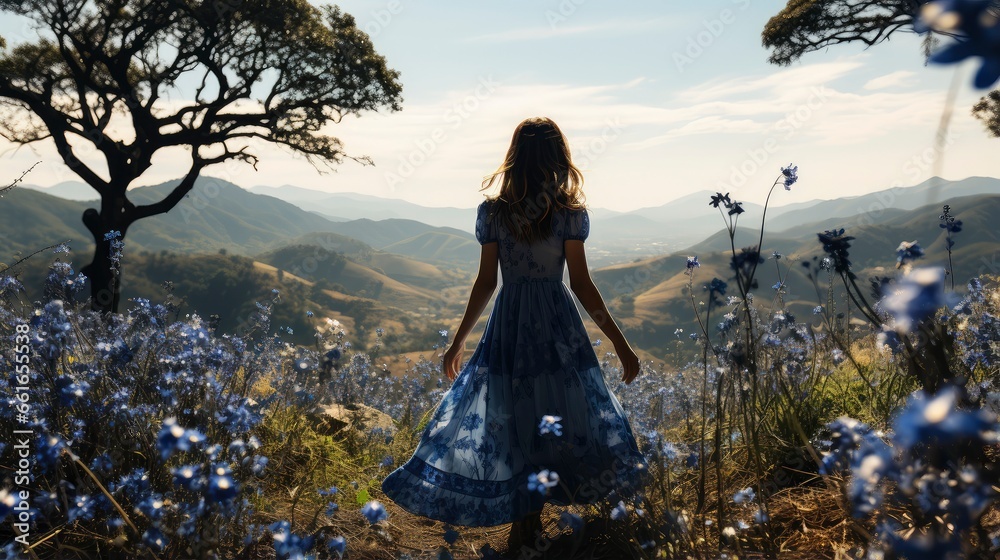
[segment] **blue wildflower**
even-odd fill
[[[456,542],[460,535],[457,531],[450,527],[447,527],[443,535],[443,538],[447,544],[452,545]]]
[[[538,427],[539,435],[545,435],[551,433],[558,437],[563,435],[562,430],[562,426],[559,422],[563,419],[560,416],[546,415],[542,417]]]
[[[791,186],[798,180],[797,171],[799,166],[794,166],[790,163],[788,167],[782,167],[781,172],[784,177],[783,183],[786,190],[791,190]]]
[[[342,536],[338,536],[329,539],[327,546],[330,552],[336,552],[341,558],[346,550],[346,539]]]
[[[1000,78],[1000,18],[996,13],[994,4],[988,0],[940,0],[926,3],[922,7],[914,28],[920,32],[934,31],[954,36],[956,40],[931,56],[930,62],[942,64],[950,64],[959,62],[971,57],[978,57],[983,60],[974,80],[975,87],[982,89],[988,88]]]
[[[620,520],[625,518],[628,514],[627,507],[623,501],[619,501],[618,505],[612,510],[610,516],[612,520]]]
[[[756,495],[754,491],[751,487],[747,487],[737,492],[733,497],[733,501],[738,504],[746,503],[750,503],[754,501]]]
[[[339,510],[339,504],[333,502],[329,502],[325,511],[325,514],[330,517],[334,516]]]
[[[372,500],[364,505],[361,511],[362,515],[373,525],[388,518],[388,515],[383,505],[380,502]]]
[[[905,241],[900,243],[900,244],[896,250],[897,254],[897,268],[914,261],[918,258],[924,256],[924,251],[920,246],[916,240],[910,242]]]
[[[16,505],[16,500],[14,495],[10,493],[5,489],[0,489],[0,522],[3,522]]]
[[[216,466],[213,473],[209,478],[206,494],[209,499],[216,502],[227,502],[233,499],[238,493],[238,487],[236,483],[230,475],[229,469],[223,466]]]
[[[164,550],[168,542],[165,536],[157,527],[153,526],[148,528],[142,535],[142,543],[154,551],[157,552]]]
[[[697,256],[687,256],[686,268],[689,270],[695,268],[697,268],[701,266]]]
[[[909,448],[919,443],[934,441],[946,445],[972,441],[982,445],[997,443],[996,418],[986,409],[964,410],[958,408],[959,390],[955,387],[948,387],[929,397],[922,391],[915,394],[894,423],[894,431],[893,442],[903,448]]]
[[[883,307],[895,318],[897,327],[903,331],[912,331],[918,323],[934,315],[937,310],[946,305],[948,299],[946,295],[944,286],[945,272],[940,268],[918,268],[905,275],[892,289],[892,293],[886,296],[882,302]]]
[[[548,470],[543,470],[539,472],[530,474],[528,480],[528,491],[537,492],[544,495],[548,493],[549,489],[558,485],[559,481],[559,476],[556,472]]]

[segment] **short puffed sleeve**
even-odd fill
[[[590,231],[590,220],[587,210],[583,209],[579,210],[572,210],[567,212],[564,234],[564,239],[569,240],[576,240],[585,241],[589,235]]]
[[[477,214],[475,226],[475,235],[480,244],[485,244],[497,241],[496,226],[496,217],[491,215],[493,206],[488,200],[480,204],[477,210]]]

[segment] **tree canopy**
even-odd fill
[[[340,122],[343,117],[381,108],[399,110],[401,101],[398,75],[373,48],[370,38],[355,25],[354,18],[334,6],[316,7],[303,0],[0,0],[0,10],[23,15],[33,21],[37,40],[5,45],[0,53],[0,135],[18,144],[53,141],[64,163],[100,194],[101,208],[86,211],[83,220],[99,245],[94,266],[100,259],[105,234],[113,230],[124,233],[134,221],[171,210],[191,188],[204,167],[233,160],[256,164],[253,142],[273,143],[301,155],[318,168],[330,167],[349,157],[365,163],[368,158],[346,154],[339,139],[324,132],[326,124]],[[184,148],[191,154],[178,187],[159,202],[136,206],[126,196],[127,187],[153,165],[153,154],[168,148]],[[103,168],[81,154],[89,149],[104,161]]]
[[[931,0],[789,0],[784,8],[767,22],[762,33],[762,44],[771,50],[768,61],[778,65],[790,65],[805,54],[839,44],[859,42],[871,46],[881,43],[897,32],[916,32],[915,27],[922,6]],[[982,121],[991,135],[1000,137],[1000,93],[993,91],[974,106],[972,114]],[[924,56],[930,57],[936,35],[957,36],[951,32],[930,26],[923,44]],[[1000,11],[1000,1],[994,0],[991,5],[982,6],[978,9]]]
[[[895,31],[912,29],[915,15],[926,0],[790,0],[784,9],[766,23],[762,36],[763,45],[771,50],[769,62],[780,65],[787,65],[797,60],[804,54],[842,43],[859,42],[872,46],[885,40]]]

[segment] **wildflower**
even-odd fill
[[[329,502],[325,511],[325,514],[330,517],[333,517],[339,510],[339,504],[333,502]]]
[[[745,211],[742,206],[742,202],[733,202],[728,212],[730,216],[734,215],[738,215],[744,213]]]
[[[674,334],[678,339],[682,335],[684,331],[683,328],[678,328],[676,329],[675,330]]]
[[[916,324],[932,316],[940,308],[946,305],[948,299],[945,293],[944,284],[945,272],[940,268],[919,268],[913,270],[902,278],[891,293],[882,299],[882,306],[895,318],[897,327],[903,331],[912,331]]]
[[[152,526],[145,531],[142,536],[142,543],[156,552],[160,552],[166,547],[167,539],[163,533],[156,527]]]
[[[851,246],[850,242],[856,238],[850,236],[846,236],[844,228],[840,228],[817,234],[820,242],[823,246],[823,250],[827,253],[832,260],[820,264],[825,268],[832,267],[836,273],[853,275],[849,270],[851,264],[849,260],[849,254],[848,250]]]
[[[775,283],[772,287],[772,289],[776,291],[780,291],[784,286],[784,284],[780,281]]]
[[[747,503],[753,502],[756,496],[754,490],[750,487],[741,490],[736,493],[733,498],[733,501],[738,504]]]
[[[662,451],[664,458],[669,462],[677,459],[679,453],[677,448],[675,444],[671,442],[664,442]]]
[[[786,190],[791,190],[791,185],[797,182],[798,178],[797,174],[798,166],[794,166],[790,163],[787,168],[783,167],[781,168],[781,172],[784,177],[784,186]]]
[[[388,515],[383,505],[380,502],[372,500],[364,505],[361,511],[362,515],[373,525],[388,518]]]
[[[236,483],[229,474],[229,469],[222,467],[217,467],[214,474],[210,476],[207,491],[208,498],[216,502],[227,502],[234,498],[238,492],[238,488]]]
[[[563,419],[559,416],[545,415],[542,418],[538,428],[540,436],[551,433],[557,436],[562,436],[562,426],[559,422]]]
[[[943,205],[943,214],[939,215],[939,220],[942,222],[939,227],[947,230],[948,233],[957,233],[962,231],[962,226],[963,224],[961,220],[957,220],[950,212],[951,208],[950,205]]]
[[[773,251],[772,254],[772,258],[775,260],[780,260],[783,256],[782,254],[777,251]]]
[[[388,456],[384,457],[380,465],[381,467],[385,467],[386,468],[390,467],[394,464],[394,460],[392,456],[390,455],[386,455]]]
[[[720,192],[715,195],[711,196],[710,207],[718,208],[721,203],[727,207],[731,204],[731,202],[728,192],[724,195]]]
[[[894,422],[893,442],[904,448],[909,448],[919,443],[935,440],[946,445],[961,442],[974,442],[980,445],[988,445],[997,441],[996,418],[986,409],[962,410],[958,408],[959,390],[954,387],[948,387],[929,397],[921,391],[912,398],[905,409]]]
[[[443,538],[447,544],[451,545],[455,543],[459,537],[459,533],[452,528],[448,527],[443,534]]]
[[[547,494],[549,489],[558,485],[559,481],[559,477],[556,472],[548,470],[543,470],[539,472],[530,474],[528,480],[528,490],[543,494]]]
[[[174,484],[183,488],[190,490],[199,490],[201,486],[202,480],[200,473],[200,467],[196,465],[186,465],[172,469]]]
[[[916,240],[910,242],[902,241],[896,250],[897,254],[897,269],[909,263],[925,255],[924,251],[920,246]]]
[[[13,494],[9,493],[7,489],[0,489],[0,522],[3,522],[4,520],[10,513],[16,505],[16,500]]]
[[[686,460],[686,464],[689,468],[693,468],[697,466],[699,459],[699,455],[695,452],[691,452],[688,456]]]
[[[619,501],[618,505],[613,509],[610,515],[612,520],[621,520],[627,516],[627,509],[625,504],[623,501]]]
[[[769,516],[766,512],[760,509],[755,512],[754,517],[754,522],[757,524],[763,524],[769,522]]]
[[[336,552],[338,556],[342,557],[346,549],[346,539],[342,536],[337,536],[329,539],[327,546],[330,552]]]
[[[306,537],[301,537],[291,532],[289,521],[282,520],[274,523],[268,527],[272,534],[274,548],[278,558],[304,558],[304,553],[313,548],[314,538],[310,536]]]
[[[984,0],[938,0],[924,4],[914,27],[919,32],[924,33],[934,31],[954,36],[956,40],[931,56],[929,60],[933,63],[946,64],[956,63],[971,57],[982,57],[982,64],[973,81],[976,88],[985,89],[994,84],[1000,76],[1000,21],[992,2]]]
[[[687,256],[686,268],[689,270],[695,268],[697,268],[701,266],[698,259],[698,256]]]

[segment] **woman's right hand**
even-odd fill
[[[626,384],[630,384],[638,374],[640,370],[640,362],[637,355],[626,342],[621,348],[616,347],[616,351],[622,364],[622,379]]]
[[[445,374],[449,380],[454,381],[460,369],[464,351],[464,341],[456,341],[445,351],[443,359],[443,369]]]

